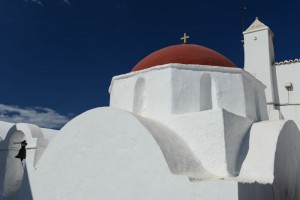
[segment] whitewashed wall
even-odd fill
[[[238,68],[235,69],[223,67],[175,64],[168,64],[149,69],[114,77],[111,86],[111,107],[120,108],[151,119],[158,121],[171,129],[183,139],[192,149],[207,171],[213,175],[219,177],[235,176],[239,171],[236,165],[239,155],[240,145],[249,128],[254,121],[268,120],[266,101],[264,93],[265,86],[248,73]],[[192,178],[203,178],[201,175],[193,174]],[[144,102],[137,104],[135,101]],[[119,90],[121,95],[117,94]]]
[[[43,157],[37,165],[34,174],[35,178],[32,182],[33,199],[70,199],[74,200],[89,199],[117,199],[124,200],[131,199],[160,200],[171,199],[175,200],[184,199],[215,200],[219,199],[232,200],[246,200],[250,199],[246,194],[252,194],[259,200],[267,199],[274,200],[271,192],[270,185],[263,185],[255,183],[240,184],[234,179],[202,182],[196,180],[190,181],[185,174],[179,175],[173,174],[173,170],[191,169],[193,162],[185,162],[190,156],[183,156],[188,150],[181,145],[160,126],[145,122],[147,119],[141,120],[130,113],[119,109],[107,108],[98,108],[89,111],[75,118],[67,124],[48,146]]]
[[[285,200],[288,199],[300,199],[300,188],[299,184],[300,180],[300,173],[299,175],[300,167],[300,145],[299,147],[300,139],[300,132],[295,122],[291,120],[287,121],[283,120],[271,120],[269,121],[265,121],[254,123],[250,131],[249,150],[248,154],[243,164],[240,174],[240,180],[255,180],[260,183],[273,183],[273,188],[275,199]]]
[[[0,128],[4,141],[0,141],[0,199],[11,199],[15,200],[32,199],[31,187],[34,181],[34,177],[33,174],[36,164],[42,155],[48,143],[56,136],[57,130],[40,128],[34,125],[30,124],[16,124],[4,122],[0,122]],[[14,144],[14,142],[20,142],[25,139],[27,141],[26,160],[23,161],[23,165],[22,167],[20,159],[15,158],[21,146],[20,144]]]
[[[121,108],[128,111],[145,116],[151,116],[158,119],[165,118],[166,115],[170,115],[171,111],[172,94],[171,91],[171,76],[170,69],[166,69],[162,70],[151,70],[147,73],[140,73],[140,72],[125,74],[112,79],[112,83],[110,89],[110,107]]]
[[[222,197],[221,193],[231,199],[237,199],[237,185],[229,183],[206,184],[190,182],[186,176],[178,176],[172,174],[166,161],[164,156],[170,156],[171,152],[163,152],[153,136],[132,114],[118,109],[104,108],[98,108],[85,113],[74,119],[63,128],[60,133],[48,147],[45,154],[36,167],[35,175],[36,177],[32,189],[34,199],[70,199],[74,200],[89,199],[123,199],[143,199],[147,200],[160,199],[193,199],[197,198],[202,199],[214,199]],[[163,145],[172,146],[173,142],[169,136],[165,142],[159,144]],[[175,157],[183,149],[177,148],[174,153]],[[214,194],[208,194],[212,189]],[[204,191],[205,188],[209,190]]]
[[[277,102],[277,103],[282,104],[300,104],[300,63],[289,63],[291,64],[279,65],[273,67],[276,69],[276,76],[279,98]],[[292,91],[288,91],[285,86],[286,83],[292,83],[293,87]]]
[[[144,70],[114,77],[110,87],[111,96],[110,107],[120,108],[137,114],[155,119],[163,120],[172,114],[180,114],[198,112],[206,110],[222,108],[237,115],[248,117],[255,120],[267,119],[266,101],[263,93],[265,86],[254,78],[249,74],[238,68],[233,68],[194,65],[172,64],[168,64]]]
[[[300,70],[300,63],[296,62],[292,63],[273,66],[276,71],[276,79],[273,81],[276,81],[277,90],[275,91],[276,99],[276,109],[280,110],[282,114],[285,119],[291,119],[295,120],[300,126]],[[285,85],[289,83],[293,84],[292,85],[292,90],[288,91]]]

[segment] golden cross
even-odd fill
[[[190,37],[186,35],[186,34],[185,32],[183,37],[181,37],[181,40],[185,41],[184,42],[185,45],[187,43],[187,39]]]

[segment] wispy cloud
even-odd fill
[[[42,1],[40,0],[24,0],[25,2],[29,2],[39,5],[39,6],[43,6],[44,5]]]
[[[35,3],[41,6],[45,5],[40,1],[38,0],[31,0],[31,2]]]
[[[70,5],[71,4],[69,0],[63,0],[64,3],[68,5]]]
[[[51,109],[47,108],[37,107],[21,108],[17,106],[8,105],[0,104],[0,120],[15,123],[29,123],[37,125],[41,127],[48,128],[60,128],[70,120],[69,117],[62,115]]]

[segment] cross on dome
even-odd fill
[[[185,41],[184,42],[185,45],[187,43],[187,39],[190,37],[186,35],[186,34],[185,32],[183,37],[181,37],[181,40]]]

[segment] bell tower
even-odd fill
[[[274,55],[273,38],[274,35],[270,28],[261,22],[256,18],[255,20],[247,30],[243,32],[244,38],[244,69],[250,73],[256,78],[266,85],[266,97],[268,105],[274,105],[274,89],[273,83],[274,73],[273,64],[275,59]]]

